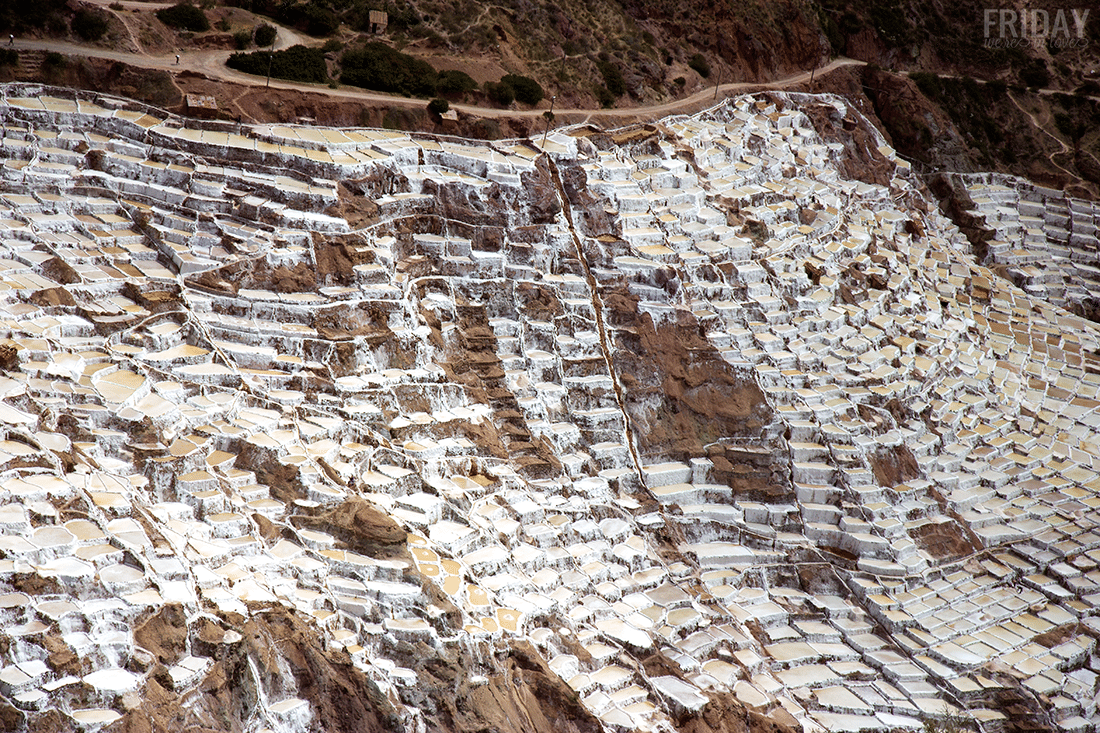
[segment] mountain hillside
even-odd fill
[[[840,96],[774,92],[733,98],[699,114],[611,130],[578,124],[536,140],[470,141],[376,129],[194,121],[114,97],[33,85],[3,85],[0,178],[2,339],[0,393],[0,713],[8,730],[483,731],[1094,730],[1097,715],[1100,461],[1100,330],[1065,308],[1098,289],[1098,207],[1063,192],[994,174],[953,178],[954,197],[927,185],[856,107]],[[939,211],[937,195],[967,203],[966,232]]]

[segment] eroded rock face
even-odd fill
[[[687,309],[674,311],[655,323],[652,315],[638,312],[638,298],[622,292],[610,294],[606,302],[615,343],[614,365],[623,388],[624,401],[638,439],[639,454],[644,461],[662,456],[674,456],[683,461],[706,456],[707,447],[724,439],[766,441],[765,435],[774,415],[753,375],[729,364],[705,338],[702,325]]]
[[[859,112],[836,97],[772,94],[735,99],[698,116],[608,133],[587,127],[549,135],[546,150],[525,141],[468,144],[365,129],[192,127],[155,110],[5,86],[0,175],[0,296],[6,340],[0,344],[0,724],[14,730],[384,731],[662,731],[919,730],[928,721],[999,721],[1007,728],[1080,730],[1096,712],[1094,465],[1100,333],[1039,297],[1040,268],[1025,292],[980,264],[963,234],[926,199],[924,187]],[[1100,218],[1075,200],[1048,212],[1050,232],[1070,223],[1078,242]],[[1012,193],[985,184],[989,210]]]

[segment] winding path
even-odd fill
[[[1061,147],[1060,151],[1054,152],[1047,155],[1048,159],[1051,165],[1065,173],[1072,179],[1077,179],[1078,177],[1061,165],[1055,160],[1055,156],[1059,154],[1072,154],[1073,150],[1060,138],[1051,133],[1046,127],[1041,124],[1034,114],[1025,109],[1015,97],[1009,91],[1007,95],[1017,108],[1028,117],[1034,127],[1052,139]]]
[[[19,50],[40,50],[119,61],[138,67],[170,71],[192,70],[215,80],[255,87],[266,86],[266,78],[242,73],[224,66],[231,50],[189,50],[179,52],[180,62],[176,65],[174,53],[158,55],[114,51],[57,40],[30,40],[16,39],[14,47]],[[658,104],[618,108],[556,108],[555,114],[564,117],[641,118],[656,119],[681,111],[699,109],[715,97],[715,89],[712,85],[686,97]],[[314,92],[330,96],[376,103],[395,104],[420,107],[426,103],[424,99],[405,97],[351,87],[331,88],[326,85],[286,81],[272,78],[269,86],[276,89]],[[769,82],[737,82],[721,84],[716,92],[723,96],[752,90],[779,89],[810,81],[812,71],[806,71]],[[487,118],[540,118],[548,103],[544,102],[540,108],[516,110],[453,103],[452,108],[464,113]],[[309,41],[289,28],[278,26],[277,50]],[[863,65],[865,62],[839,57],[812,73],[822,75],[841,67]],[[132,4],[150,7],[145,2]]]

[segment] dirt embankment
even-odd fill
[[[639,313],[637,298],[620,288],[604,297],[614,348],[613,364],[623,389],[625,405],[633,426],[640,456],[651,460],[663,456],[679,460],[707,456],[708,447],[721,439],[763,439],[764,428],[772,422],[772,412],[763,393],[750,375],[738,373],[701,334],[701,327],[691,313],[677,308],[673,322],[656,324],[649,315]]]
[[[467,437],[494,456],[506,457],[531,478],[544,478],[558,473],[560,465],[545,438],[532,434],[514,393],[508,385],[506,375],[497,352],[497,339],[489,323],[490,314],[486,306],[475,302],[472,297],[456,303],[455,315],[457,319],[455,334],[445,345],[443,367],[452,381],[463,386],[471,401],[486,403],[492,408],[492,419],[479,425],[469,425],[464,428]],[[442,327],[438,315],[424,309],[422,315],[434,334]],[[441,345],[445,344],[439,335],[436,341]]]
[[[722,437],[753,436],[770,420],[770,412],[763,394],[751,378],[737,374],[699,333],[700,329],[692,315],[678,310],[675,323],[655,325],[650,315],[637,312],[637,298],[621,290],[604,297],[615,342],[614,365],[624,388],[628,412],[638,431],[637,438],[642,456],[668,452],[682,458],[704,454],[706,446]]]
[[[493,653],[489,674],[477,679],[470,672],[480,666],[464,652],[451,659],[444,658],[424,665],[421,674],[434,682],[424,687],[424,698],[419,701],[424,709],[431,711],[429,729],[449,733],[470,733],[485,731],[504,733],[597,733],[603,729],[600,723],[582,704],[578,695],[550,670],[537,651],[526,642],[519,641]]]
[[[293,520],[296,526],[324,532],[332,535],[349,549],[357,553],[377,558],[411,560],[405,545],[407,534],[393,519],[363,499],[352,497],[328,512],[309,517],[295,516]]]

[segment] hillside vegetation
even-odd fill
[[[489,4],[465,0],[210,0],[158,10],[99,8],[56,0],[13,0],[0,4],[0,33],[56,37],[108,47],[127,31],[122,17],[137,20],[139,47],[164,54],[175,48],[265,48],[272,40],[259,32],[271,20],[315,40],[276,54],[235,54],[229,66],[254,74],[286,79],[351,86],[421,98],[516,109],[545,106],[553,95],[558,108],[633,107],[684,98],[714,84],[771,80],[824,66],[832,57],[845,56],[869,63],[874,69],[850,90],[834,81],[814,89],[866,95],[903,152],[919,163],[957,168],[994,168],[1055,183],[1085,181],[1100,187],[1095,104],[1088,97],[1100,95],[1100,9],[1067,8],[1051,0],[1035,0],[1026,8],[989,8],[979,0],[697,0],[688,3],[663,0],[499,0]],[[388,13],[388,27],[376,34],[369,21],[372,9]],[[909,113],[909,94],[936,119]],[[875,88],[879,70],[900,80]],[[899,98],[881,90],[905,91]]]

